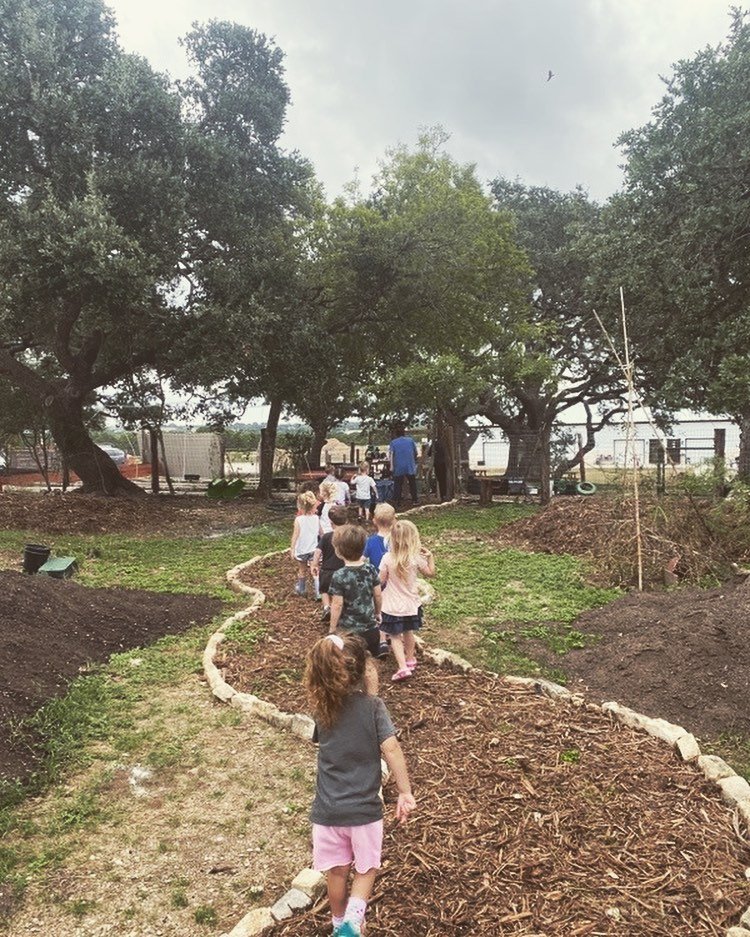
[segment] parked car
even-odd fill
[[[99,444],[98,448],[109,456],[116,465],[124,465],[127,461],[127,455],[123,450],[106,444]]]

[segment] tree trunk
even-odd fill
[[[160,426],[157,433],[158,437],[158,441],[161,452],[165,478],[170,494],[174,496],[175,492],[172,477],[167,460],[163,433]]]
[[[101,494],[113,496],[140,495],[144,493],[140,487],[122,475],[110,457],[93,443],[85,426],[83,418],[83,403],[79,398],[60,395],[48,398],[46,403],[51,433],[61,453],[62,458],[81,480],[83,486],[79,489],[82,493]]]
[[[521,453],[521,445],[522,437],[520,433],[507,433],[509,444],[508,458],[504,478],[515,478],[519,477]]]
[[[260,454],[260,471],[257,495],[261,500],[270,498],[272,490],[273,464],[278,426],[282,409],[282,401],[278,398],[272,398],[270,402],[270,409],[266,425],[261,431]]]
[[[551,498],[550,471],[550,457],[551,425],[547,424],[542,429],[539,434],[540,458],[540,498],[541,504],[545,505],[549,503]]]
[[[455,479],[453,446],[450,434],[443,411],[438,411],[436,416],[435,435],[435,440],[433,444],[433,464],[437,485],[439,498],[443,502],[451,500],[455,497]]]
[[[737,476],[739,480],[746,484],[750,484],[750,414],[744,414],[735,418],[740,430],[740,441],[737,471]]]
[[[326,440],[329,427],[326,425],[312,423],[313,436],[310,448],[307,457],[309,470],[314,471],[319,470],[321,463],[321,453]]]

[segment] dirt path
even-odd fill
[[[600,711],[554,702],[487,675],[453,673],[422,662],[413,679],[396,687],[387,681],[392,667],[382,667],[382,693],[399,726],[420,806],[414,822],[399,830],[389,821],[385,862],[370,915],[372,931],[385,937],[409,933],[426,937],[485,934],[557,937],[573,935],[721,935],[738,920],[747,902],[744,870],[750,862],[750,849],[734,835],[731,813],[721,802],[716,790],[660,742],[613,724]],[[323,631],[315,604],[290,596],[286,561],[274,559],[252,569],[247,580],[265,590],[270,600],[258,619],[269,630],[249,659],[238,653],[225,660],[227,680],[238,689],[254,691],[292,712],[305,705],[298,680],[306,647]],[[325,907],[279,930],[286,937],[319,934],[326,924]]]
[[[92,765],[74,775],[42,799],[25,803],[18,832],[4,837],[3,847],[35,857],[36,876],[18,902],[13,900],[12,885],[0,886],[0,920],[11,903],[17,907],[5,937],[113,937],[180,937],[229,931],[250,906],[275,901],[308,858],[306,810],[313,784],[313,751],[292,737],[256,721],[243,721],[236,712],[213,701],[204,684],[195,676],[176,686],[153,690],[135,715],[133,742],[140,733],[162,741],[151,760],[139,764],[128,752],[103,745]]]

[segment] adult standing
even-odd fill
[[[394,485],[394,499],[396,508],[400,508],[402,490],[404,479],[408,480],[412,504],[417,505],[418,501],[416,481],[417,461],[418,450],[414,439],[406,435],[406,430],[404,424],[397,424],[389,448],[389,456],[392,470]]]

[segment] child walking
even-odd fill
[[[344,566],[332,574],[329,589],[331,599],[330,632],[354,633],[363,639],[371,657],[368,661],[365,677],[367,691],[374,695],[377,693],[378,681],[377,671],[371,659],[379,655],[380,635],[378,624],[381,611],[381,588],[379,574],[363,556],[366,534],[363,529],[351,524],[335,528],[332,540],[336,555],[344,562]]]
[[[312,647],[307,659],[304,681],[316,726],[318,749],[316,792],[311,811],[314,868],[326,874],[334,937],[359,937],[363,932],[366,909],[381,862],[383,831],[383,806],[379,791],[381,783],[381,755],[385,760],[398,788],[396,819],[403,824],[416,805],[411,788],[404,756],[396,737],[392,720],[382,700],[363,691],[363,679],[368,658],[364,642],[356,636],[330,634]],[[348,886],[352,864],[355,868],[350,890]]]
[[[308,568],[317,547],[320,525],[320,520],[316,512],[318,501],[313,491],[307,491],[299,494],[297,500],[299,513],[295,518],[291,541],[290,554],[297,563],[297,580],[295,586],[296,595],[302,596],[306,595],[306,584]]]
[[[335,480],[330,481],[324,480],[321,484],[319,490],[319,494],[322,505],[320,512],[320,530],[321,534],[332,532],[332,525],[329,519],[329,513],[331,508],[336,505],[338,496],[338,486]]]
[[[355,496],[358,508],[358,519],[366,521],[368,516],[371,501],[373,498],[377,500],[378,494],[375,482],[369,474],[370,467],[368,462],[361,462],[359,465],[359,473],[352,478],[352,483],[355,487]]]
[[[395,519],[395,511],[392,505],[387,503],[380,503],[375,508],[373,520],[377,532],[369,536],[366,541],[363,554],[377,571],[383,556],[388,551],[388,541]],[[389,648],[386,635],[381,628],[379,651],[378,656],[382,658],[388,656]]]
[[[409,678],[417,665],[415,633],[421,626],[420,601],[416,584],[418,571],[431,578],[435,573],[434,559],[431,552],[422,547],[418,531],[415,525],[407,520],[400,520],[394,524],[390,535],[388,552],[384,554],[380,564],[380,580],[383,587],[381,629],[391,638],[391,648],[397,661],[398,669],[392,676],[392,681],[399,681]]]
[[[391,530],[395,522],[395,510],[391,504],[385,503],[379,503],[375,508],[373,519],[376,532],[366,539],[363,554],[375,568],[379,569],[382,558],[388,549],[388,541]]]
[[[336,528],[345,525],[348,519],[347,509],[342,505],[334,505],[330,510],[328,516],[333,528],[331,532],[323,534],[320,538],[311,563],[311,569],[314,577],[318,577],[320,596],[322,600],[322,620],[327,622],[330,618],[331,610],[331,600],[329,592],[332,575],[335,571],[344,567],[344,561],[336,554],[333,544],[333,534]]]

